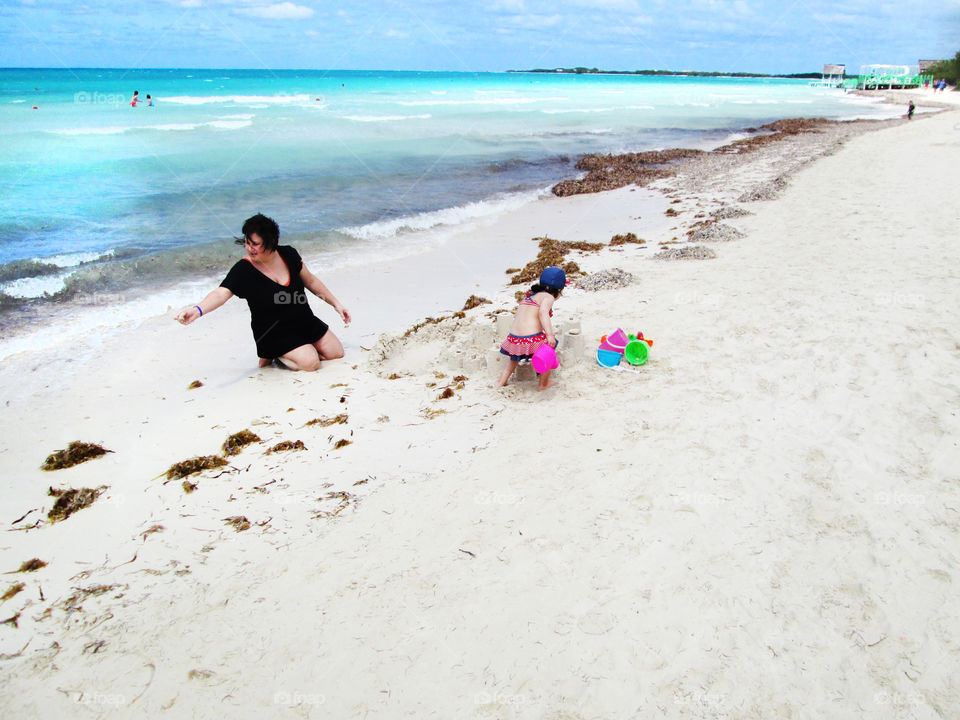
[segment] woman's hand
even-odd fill
[[[183,325],[188,325],[200,317],[202,314],[197,306],[191,306],[180,311],[174,318]]]
[[[226,288],[221,286],[210,292],[199,304],[191,306],[182,310],[175,316],[175,320],[184,325],[189,325],[203,315],[217,309],[234,296],[233,293]]]
[[[343,321],[345,326],[349,326],[352,318],[349,312],[346,308],[339,304],[334,306],[335,310],[339,315]]]

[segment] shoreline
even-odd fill
[[[864,133],[852,128],[797,135],[743,155],[700,156],[647,186],[540,201],[522,217],[499,218],[475,237],[478,253],[490,241],[512,247],[538,235],[589,242],[635,231],[647,244],[572,256],[588,272],[623,266],[638,277],[636,285],[594,293],[573,289],[557,303],[558,324],[581,323],[588,347],[618,324],[655,338],[651,362],[636,379],[563,358],[558,388],[539,396],[523,381],[494,393],[482,361],[496,338],[489,310],[513,310],[512,286],[490,293],[493,303],[425,329],[307,375],[247,367],[246,310],[240,302],[194,337],[156,317],[125,339],[107,338],[102,359],[71,375],[69,358],[16,357],[7,366],[0,464],[13,517],[39,506],[4,539],[8,570],[35,556],[50,564],[23,578],[24,591],[4,602],[2,617],[20,612],[19,627],[2,626],[2,704],[46,714],[93,702],[127,716],[170,710],[215,717],[224,699],[241,718],[292,704],[308,715],[378,713],[452,717],[567,712],[606,716],[638,710],[674,717],[706,707],[719,714],[763,717],[783,706],[820,715],[837,706],[884,709],[876,694],[909,697],[933,713],[958,701],[943,675],[957,651],[940,640],[957,619],[942,611],[954,561],[928,548],[949,547],[958,531],[945,508],[956,499],[948,483],[955,391],[938,378],[952,376],[950,314],[957,298],[943,263],[953,219],[931,211],[914,218],[872,199],[858,218],[837,209],[863,202],[861,183],[883,198],[918,152],[931,171],[907,190],[919,195],[950,170],[921,137],[925,129],[947,144],[956,119],[934,115]],[[225,475],[203,473],[193,494],[153,478],[175,461],[215,451],[228,435],[246,427],[262,437]],[[696,241],[715,250],[715,261],[659,263],[650,256],[726,207],[750,212],[717,219],[740,234]],[[111,487],[98,502],[55,525],[17,532],[52,505],[38,490],[44,486]],[[115,453],[67,470],[40,474],[42,456],[77,439],[101,442]],[[309,450],[277,457],[262,454],[274,441],[302,439]],[[318,431],[305,423],[347,411],[349,422]],[[788,692],[766,687],[756,669],[771,665]],[[883,140],[893,143],[881,167],[864,162]],[[249,517],[250,529],[236,533],[223,518]],[[439,676],[446,679],[446,694],[428,693]],[[53,373],[44,390],[32,372]],[[451,347],[473,354],[454,363]],[[461,381],[448,401],[437,396]]]
[[[0,305],[5,341],[0,348],[0,360],[31,348],[35,341],[30,328],[41,324],[39,339],[43,349],[50,345],[41,338],[53,335],[56,324],[82,327],[85,331],[96,332],[103,326],[99,319],[114,311],[119,303],[141,308],[135,315],[136,321],[144,321],[162,312],[164,307],[175,307],[185,289],[207,282],[216,283],[222,275],[193,272],[191,278],[179,281],[166,277],[159,292],[148,290],[143,284],[134,284],[130,279],[157,265],[157,257],[176,263],[182,262],[175,253],[199,252],[195,261],[208,268],[213,265],[214,258],[228,266],[222,243],[214,243],[198,250],[192,246],[173,251],[162,251],[159,256],[146,255],[121,267],[121,275],[127,278],[126,284],[116,282],[110,264],[102,266],[96,263],[79,267],[89,275],[76,285],[81,289],[67,299],[21,298],[0,294]],[[488,205],[494,206],[494,213],[480,213],[469,219],[452,224],[440,223],[424,230],[415,231],[411,237],[427,238],[428,249],[405,249],[396,243],[396,238],[387,238],[392,248],[387,250],[387,256],[375,262],[381,266],[404,260],[406,256],[421,257],[428,262],[431,252],[447,253],[446,246],[466,233],[464,228],[483,227],[501,216],[511,214],[516,197],[532,197],[571,179],[558,178],[546,188],[501,194],[457,206],[421,213],[407,219],[414,224],[427,216]],[[727,132],[726,142],[708,144],[692,151],[718,152],[738,142],[737,138],[748,137],[758,130],[752,126]],[[301,253],[311,262],[325,256],[301,247]],[[854,119],[827,121],[833,123],[890,122]],[[334,270],[352,272],[354,264],[349,263],[344,267],[337,266]],[[802,122],[802,118],[785,118],[774,123]],[[341,233],[358,228],[341,228],[323,232]],[[45,321],[50,314],[60,318],[53,323]],[[380,225],[384,221],[374,221],[370,226]],[[498,202],[508,209],[496,209]],[[535,198],[524,204],[536,203]],[[386,330],[397,329],[391,324]],[[402,322],[411,322],[406,316]],[[431,237],[444,238],[438,241]]]

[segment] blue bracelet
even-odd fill
[[[203,315],[203,311],[201,307],[199,305],[195,305],[196,308],[200,314],[201,317]]]

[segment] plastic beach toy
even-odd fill
[[[615,332],[608,336],[607,341],[609,344],[623,348],[628,343],[629,339],[624,330],[618,328]]]
[[[620,352],[603,349],[602,347],[597,349],[597,364],[603,367],[612,368],[618,366],[623,356]]]
[[[641,339],[634,339],[627,344],[624,351],[624,358],[632,365],[642,365],[648,360],[648,344]]]
[[[554,348],[548,344],[544,344],[533,355],[531,359],[531,363],[536,373],[541,374],[557,368],[559,364],[557,356]]]

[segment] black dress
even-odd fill
[[[277,251],[287,266],[290,274],[290,283],[285,286],[271,280],[246,259],[238,261],[230,270],[221,285],[237,296],[246,300],[251,311],[251,326],[259,357],[267,359],[277,358],[300,346],[317,342],[328,331],[328,325],[314,315],[308,304],[304,284],[300,274],[303,263],[299,254],[292,246],[278,246]]]

